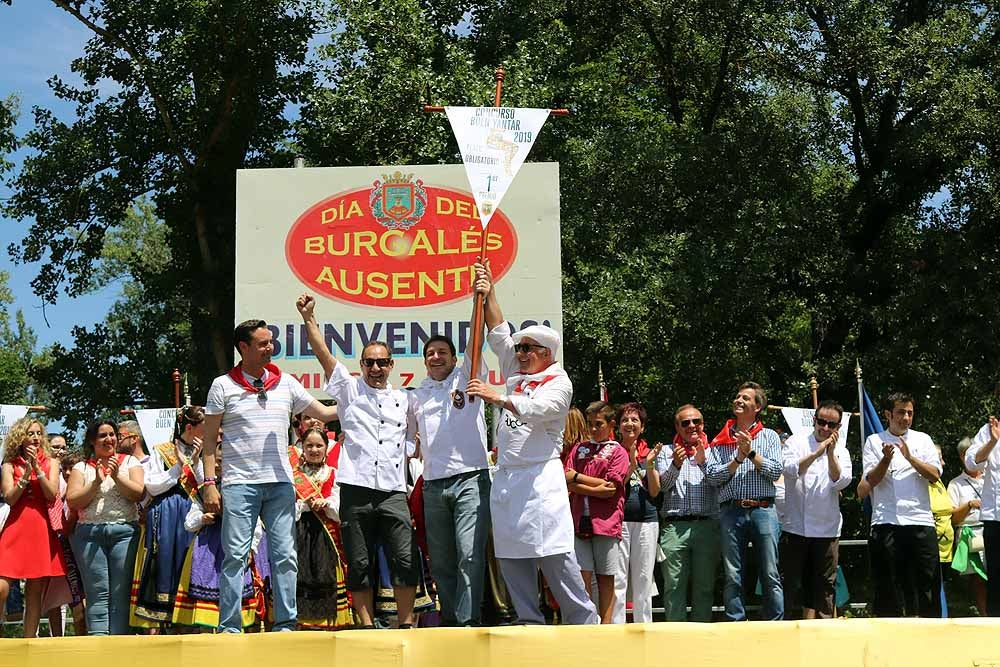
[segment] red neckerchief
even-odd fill
[[[93,467],[96,471],[98,464],[98,459],[94,458],[91,458],[86,461],[86,465]],[[119,453],[115,455],[120,467],[122,464],[129,455]],[[107,468],[102,465],[102,469],[107,475],[108,471]]]
[[[548,375],[539,380],[535,380],[525,383],[523,380],[518,382],[514,390],[514,394],[520,394],[526,391],[532,391],[554,379],[558,376],[554,375]]]
[[[250,393],[257,393],[258,389],[251,384],[246,378],[244,374],[241,361],[229,371],[228,375],[235,383]],[[263,389],[268,392],[275,387],[279,383],[281,376],[281,371],[275,364],[269,364],[264,367],[268,372],[267,378],[263,384]]]
[[[682,436],[679,433],[674,436],[673,442],[674,446],[680,445],[684,447],[687,456],[689,457],[693,456],[696,450],[696,446],[691,446],[683,440]],[[708,442],[706,434],[703,432],[699,434],[702,444],[706,449],[712,446],[716,442],[710,443]]]
[[[711,442],[711,446],[722,445],[732,445],[736,443],[737,439],[733,433],[733,429],[735,425],[735,419],[729,419],[721,431]],[[752,441],[759,432],[763,430],[764,426],[762,420],[757,420],[748,432]]]
[[[29,462],[20,454],[11,461],[13,465],[13,482],[16,484],[23,476],[23,471],[27,466],[30,481],[38,480],[38,475],[31,467]],[[46,477],[49,471],[49,459],[40,448],[37,455],[39,468],[41,469]]]

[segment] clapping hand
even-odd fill
[[[742,430],[736,434],[737,440],[737,446],[740,453],[745,457],[749,455],[752,447],[752,439],[748,431]]]
[[[890,462],[896,450],[896,445],[889,443],[885,443],[887,444],[883,444],[883,459]]]

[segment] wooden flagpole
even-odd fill
[[[466,349],[471,356],[471,376],[476,378],[481,362],[484,320],[484,297],[476,292],[474,299],[474,306],[471,324],[471,333],[469,342]],[[495,70],[495,84],[494,107],[501,107],[502,92],[505,75],[505,69],[501,66]],[[479,261],[485,264],[487,257],[488,223],[483,229],[481,245],[478,257]],[[445,113],[445,106],[424,105],[423,111],[427,113]],[[569,109],[549,109],[550,115],[563,117],[571,115]],[[469,396],[468,401],[473,401],[475,397]]]

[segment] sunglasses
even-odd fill
[[[267,399],[267,393],[262,380],[258,378],[253,381],[253,386],[257,393],[258,398],[263,399]]]
[[[547,349],[545,346],[536,344],[520,343],[513,346],[514,351],[526,354],[530,352],[533,348],[538,349]]]
[[[823,427],[827,427],[833,429],[838,429],[840,425],[840,421],[830,421],[815,417],[815,421],[818,426]]]
[[[680,421],[679,423],[682,428],[686,428],[692,425],[699,426],[703,424],[703,418],[695,418],[693,419],[685,419]]]
[[[367,368],[371,368],[376,364],[380,369],[384,369],[389,367],[392,363],[392,358],[364,358],[361,363]]]

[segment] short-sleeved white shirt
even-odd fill
[[[324,390],[337,401],[340,422],[345,437],[340,456],[337,477],[337,483],[359,486],[384,491],[406,491],[406,456],[411,454],[414,446],[415,420],[409,403],[413,398],[412,392],[393,388],[389,385],[382,389],[371,388],[361,377],[353,377],[342,363],[337,363]]]
[[[873,509],[872,524],[912,525],[935,526],[930,504],[929,484],[900,453],[896,452],[891,460],[889,469],[880,483],[872,488],[872,505]],[[937,468],[939,475],[941,471],[940,460],[934,443],[928,434],[910,429],[902,435],[913,457]],[[882,449],[884,444],[898,445],[900,438],[886,431],[871,435],[865,442],[862,454],[865,477],[877,466],[883,455]]]
[[[277,385],[266,392],[266,399],[236,383],[228,374],[216,378],[209,391],[205,408],[206,415],[222,415],[222,485],[292,482],[292,472],[288,456],[290,416],[305,410],[315,400],[294,377],[283,373]],[[246,375],[249,383],[253,379]]]

